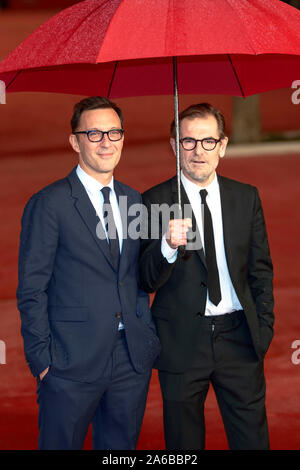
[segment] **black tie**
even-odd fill
[[[104,198],[103,213],[104,221],[108,239],[112,261],[114,266],[117,271],[119,264],[120,252],[119,241],[118,234],[113,215],[113,213],[109,198],[110,191],[110,187],[103,187],[101,190]]]
[[[204,241],[206,260],[208,275],[208,286],[209,298],[214,305],[218,305],[221,299],[221,294],[219,276],[215,248],[213,228],[211,214],[206,201],[207,191],[206,189],[200,190],[201,201],[204,206]]]

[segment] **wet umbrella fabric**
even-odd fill
[[[173,66],[172,57],[177,57],[178,69],[178,93],[207,93],[246,96],[268,90],[289,86],[299,75],[300,65],[300,11],[278,0],[162,0],[86,0],[60,12],[35,31],[0,64],[0,80],[5,81],[7,91],[43,91],[118,97],[173,93]]]

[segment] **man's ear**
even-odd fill
[[[220,155],[219,153],[220,158],[223,158],[225,155],[226,149],[228,142],[228,137],[224,137],[221,141],[220,150]]]
[[[175,155],[176,157],[176,142],[174,138],[172,136],[170,139],[170,144],[172,148]]]
[[[69,142],[71,146],[75,152],[79,153],[80,151],[77,138],[76,135],[72,134],[70,134],[69,138]]]

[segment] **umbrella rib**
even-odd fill
[[[114,68],[110,82],[108,91],[107,96],[109,99],[111,91],[113,82],[114,80],[115,75],[117,66],[118,65],[118,61],[116,61],[115,64]]]
[[[14,77],[12,79],[9,83],[10,84],[6,85],[6,90],[8,89],[20,74],[22,71],[23,70],[18,70]]]
[[[237,82],[241,92],[242,95],[245,99],[245,94],[242,86],[237,73],[232,61],[231,56],[230,58],[230,54],[227,54],[227,56],[231,65],[233,71]]]

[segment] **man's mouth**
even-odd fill
[[[111,153],[102,153],[97,155],[101,158],[102,158],[106,159],[111,157],[114,155]]]

